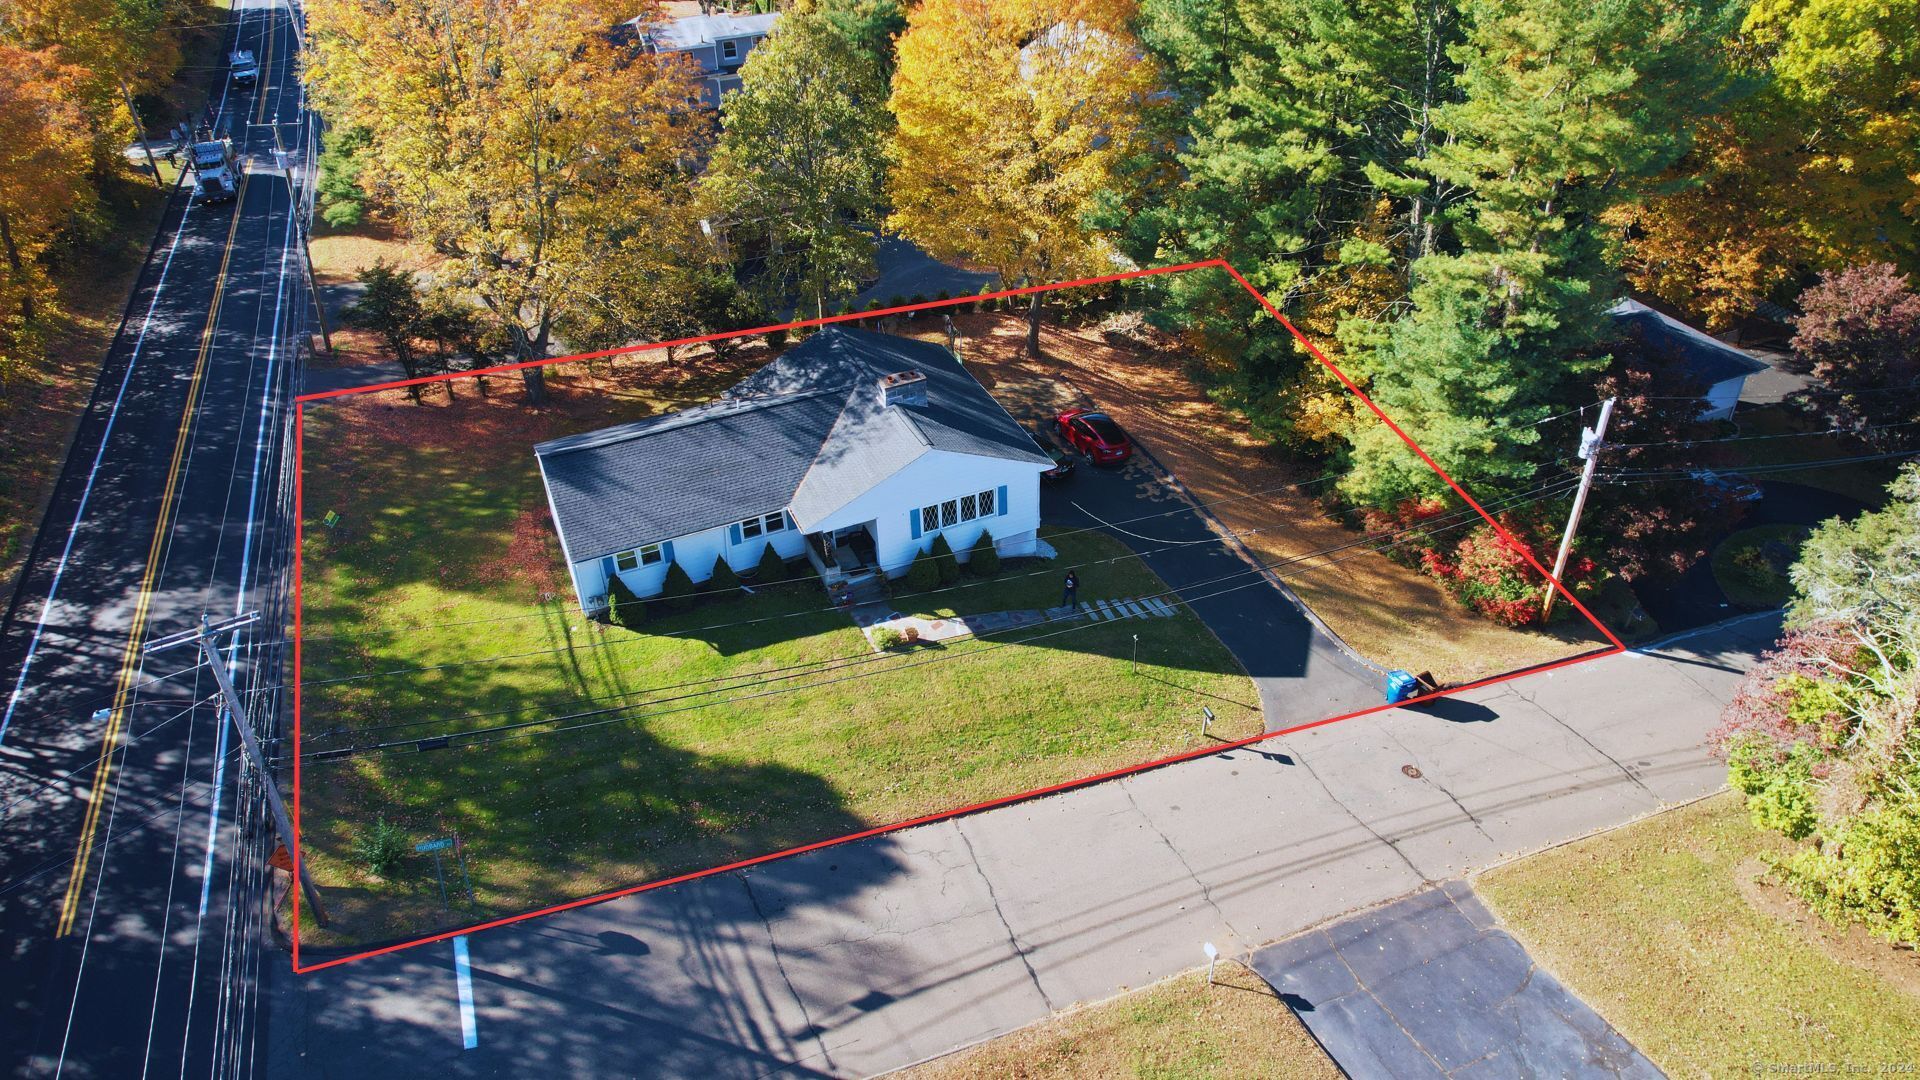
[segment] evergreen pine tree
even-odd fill
[[[927,593],[940,585],[940,573],[935,559],[930,552],[923,550],[915,556],[903,578],[908,591],[912,593]]]
[[[618,576],[609,577],[607,598],[608,604],[607,617],[612,624],[630,629],[635,628],[643,622],[645,617],[645,606],[636,595]]]
[[[774,549],[773,544],[765,544],[755,572],[755,584],[766,585],[784,581],[787,577],[787,567],[785,562]]]
[[[966,567],[969,572],[976,576],[984,577],[994,575],[1001,569],[1001,562],[994,539],[988,531],[984,530],[971,549]]]
[[[960,567],[953,551],[944,534],[937,534],[930,548],[930,552],[936,569],[938,581],[942,586],[956,582],[960,576]]]
[[[693,607],[695,589],[689,573],[677,561],[669,566],[658,602],[668,612],[683,612]]]
[[[710,576],[704,587],[707,591],[716,593],[738,589],[740,579],[723,555],[717,556]]]

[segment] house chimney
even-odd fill
[[[927,381],[924,373],[916,371],[903,371],[884,376],[880,381],[883,404],[889,406],[909,406],[923,408],[927,406]]]

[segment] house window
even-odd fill
[[[941,515],[942,527],[949,527],[958,523],[958,505],[957,500],[948,500],[941,504]]]
[[[651,544],[638,549],[639,563],[644,566],[659,564],[663,559],[662,545],[658,544]]]
[[[976,505],[976,496],[970,494],[960,498],[960,520],[965,521],[973,520],[977,516]]]
[[[996,512],[995,506],[996,494],[994,490],[990,489],[980,492],[977,497],[978,503],[978,512],[981,517],[987,517],[994,516]]]
[[[922,532],[932,532],[940,528],[938,506],[927,506],[921,511],[922,519]]]
[[[785,529],[784,511],[766,515],[763,520],[764,531],[769,534],[781,531]]]
[[[638,553],[634,551],[626,551],[616,554],[615,559],[617,571],[622,572],[632,571],[639,566],[639,560]]]
[[[762,519],[756,518],[741,522],[739,526],[743,540],[759,537],[762,533]]]
[[[730,39],[722,43],[722,54],[725,59],[733,59],[737,58],[738,52],[738,42]]]

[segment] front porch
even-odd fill
[[[829,589],[842,584],[870,580],[877,576],[884,580],[884,573],[878,565],[873,520],[859,524],[825,532],[805,534],[805,550],[808,559]]]

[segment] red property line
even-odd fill
[[[292,856],[296,883],[301,863],[301,825],[302,597],[304,408],[306,402],[454,379],[506,373],[530,367],[592,359],[963,304],[1205,268],[1222,268],[1348,389],[1406,443],[1420,459],[1566,597],[1611,644],[1608,648],[1457,686],[1420,698],[1424,701],[1510,681],[1626,652],[1625,645],[1356,385],[1223,258],[963,297],[621,348],[303,395],[296,398],[294,624],[294,842]],[[742,869],[1121,778],[1328,725],[1405,707],[1401,704],[1382,704],[1237,740],[1200,747],[1174,755],[752,857],[680,875],[613,890],[440,933],[305,965],[301,964],[299,887],[291,888],[293,917],[292,969],[303,974]]]

